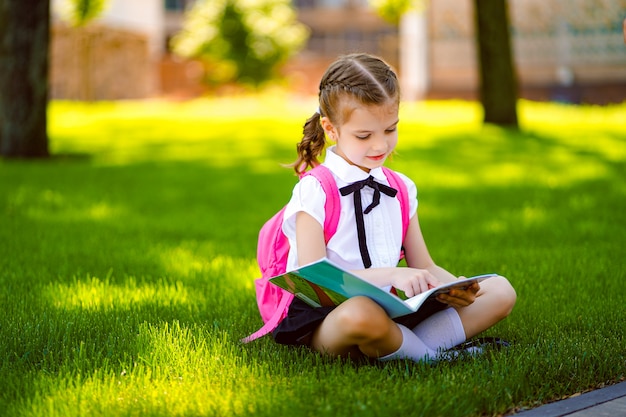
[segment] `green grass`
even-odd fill
[[[277,94],[273,96],[204,100],[187,103],[52,103],[50,111],[51,160],[0,162],[0,410],[11,416],[157,416],[290,415],[313,416],[363,415],[462,416],[495,415],[534,406],[626,378],[626,304],[623,290],[626,220],[626,106],[580,107],[520,102],[521,133],[480,124],[480,106],[464,102],[429,102],[402,106],[400,148],[389,165],[411,176],[418,184],[422,227],[436,262],[455,273],[469,275],[492,271],[508,276],[519,294],[513,315],[487,333],[515,341],[512,348],[471,360],[433,365],[398,362],[376,366],[347,363],[276,345],[267,338],[243,346],[237,341],[260,326],[252,282],[256,275],[256,236],[261,224],[287,201],[296,178],[279,164],[291,162],[304,119],[316,109],[315,101]]]

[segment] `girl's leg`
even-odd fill
[[[329,314],[314,333],[311,344],[312,348],[323,353],[338,356],[349,357],[353,359],[364,356],[381,360],[406,359],[420,361],[436,355],[436,351],[432,350],[409,329],[392,321],[381,307],[372,300],[366,297],[354,297],[343,303]]]
[[[516,301],[516,292],[505,277],[497,276],[481,282],[481,287],[473,304],[457,310],[463,324],[467,339],[473,337],[494,325],[509,315]]]
[[[354,297],[341,304],[327,316],[313,334],[311,345],[313,349],[326,354],[356,358],[364,355],[374,358],[409,358],[415,360],[421,360],[428,356],[435,357],[437,349],[448,346],[454,340],[458,341],[463,338],[453,326],[446,326],[445,343],[428,347],[420,337],[432,321],[427,319],[420,327],[420,332],[414,333],[407,329],[403,329],[388,317],[386,313],[378,304],[366,297]],[[491,327],[508,316],[516,301],[516,293],[506,278],[498,276],[483,281],[475,302],[469,306],[457,310],[466,338],[470,338]],[[455,339],[450,339],[449,331],[455,332]],[[438,332],[444,330],[438,325]]]
[[[401,330],[387,315],[385,311],[377,304],[367,297],[353,297],[342,303],[327,316],[314,333],[311,342],[311,347],[315,350],[335,356],[349,356],[353,358],[360,357],[364,355],[375,358],[387,355],[398,350],[402,343],[403,337]]]

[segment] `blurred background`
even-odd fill
[[[281,63],[280,70],[288,87],[304,94],[315,94],[320,76],[329,63],[340,54],[355,51],[366,51],[381,56],[397,69],[403,81],[406,99],[451,98],[476,99],[478,92],[478,68],[475,35],[474,0],[421,0],[409,16],[385,18],[379,2],[364,0],[294,0],[289,3],[293,10],[296,21],[304,30],[290,36],[303,39],[291,48],[296,51]],[[109,0],[97,18],[78,29],[69,25],[62,12],[64,0],[51,0],[50,93],[52,99],[93,100],[134,99],[160,97],[183,99],[232,90],[210,78],[214,69],[199,53],[177,53],[176,40],[185,29],[189,32],[190,14],[204,13],[206,22],[208,9],[221,7],[222,0],[209,0],[204,8],[194,7],[196,0]],[[517,0],[508,2],[511,50],[518,83],[519,97],[528,99],[600,104],[622,102],[626,97],[626,50],[622,35],[622,21],[626,15],[626,0]]]

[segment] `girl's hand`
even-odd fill
[[[416,295],[438,286],[441,285],[440,281],[431,274],[428,270],[404,267],[394,268],[391,285],[396,288],[403,291],[407,297],[412,297]]]
[[[461,289],[457,288],[451,290],[447,293],[444,293],[437,296],[438,300],[452,307],[456,308],[460,308],[465,307],[471,304],[475,301],[477,292],[480,290],[480,285],[476,282],[465,289]]]

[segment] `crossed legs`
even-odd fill
[[[391,320],[380,306],[367,297],[353,297],[340,305],[327,316],[314,333],[310,346],[315,350],[329,355],[354,358],[365,356],[373,358],[380,358],[398,351],[401,347],[406,336],[406,330],[402,331],[398,324]],[[474,304],[457,310],[464,330],[466,338],[470,338],[491,327],[509,315],[515,303],[516,293],[506,278],[498,276],[483,281]],[[419,325],[428,325],[427,319]]]

